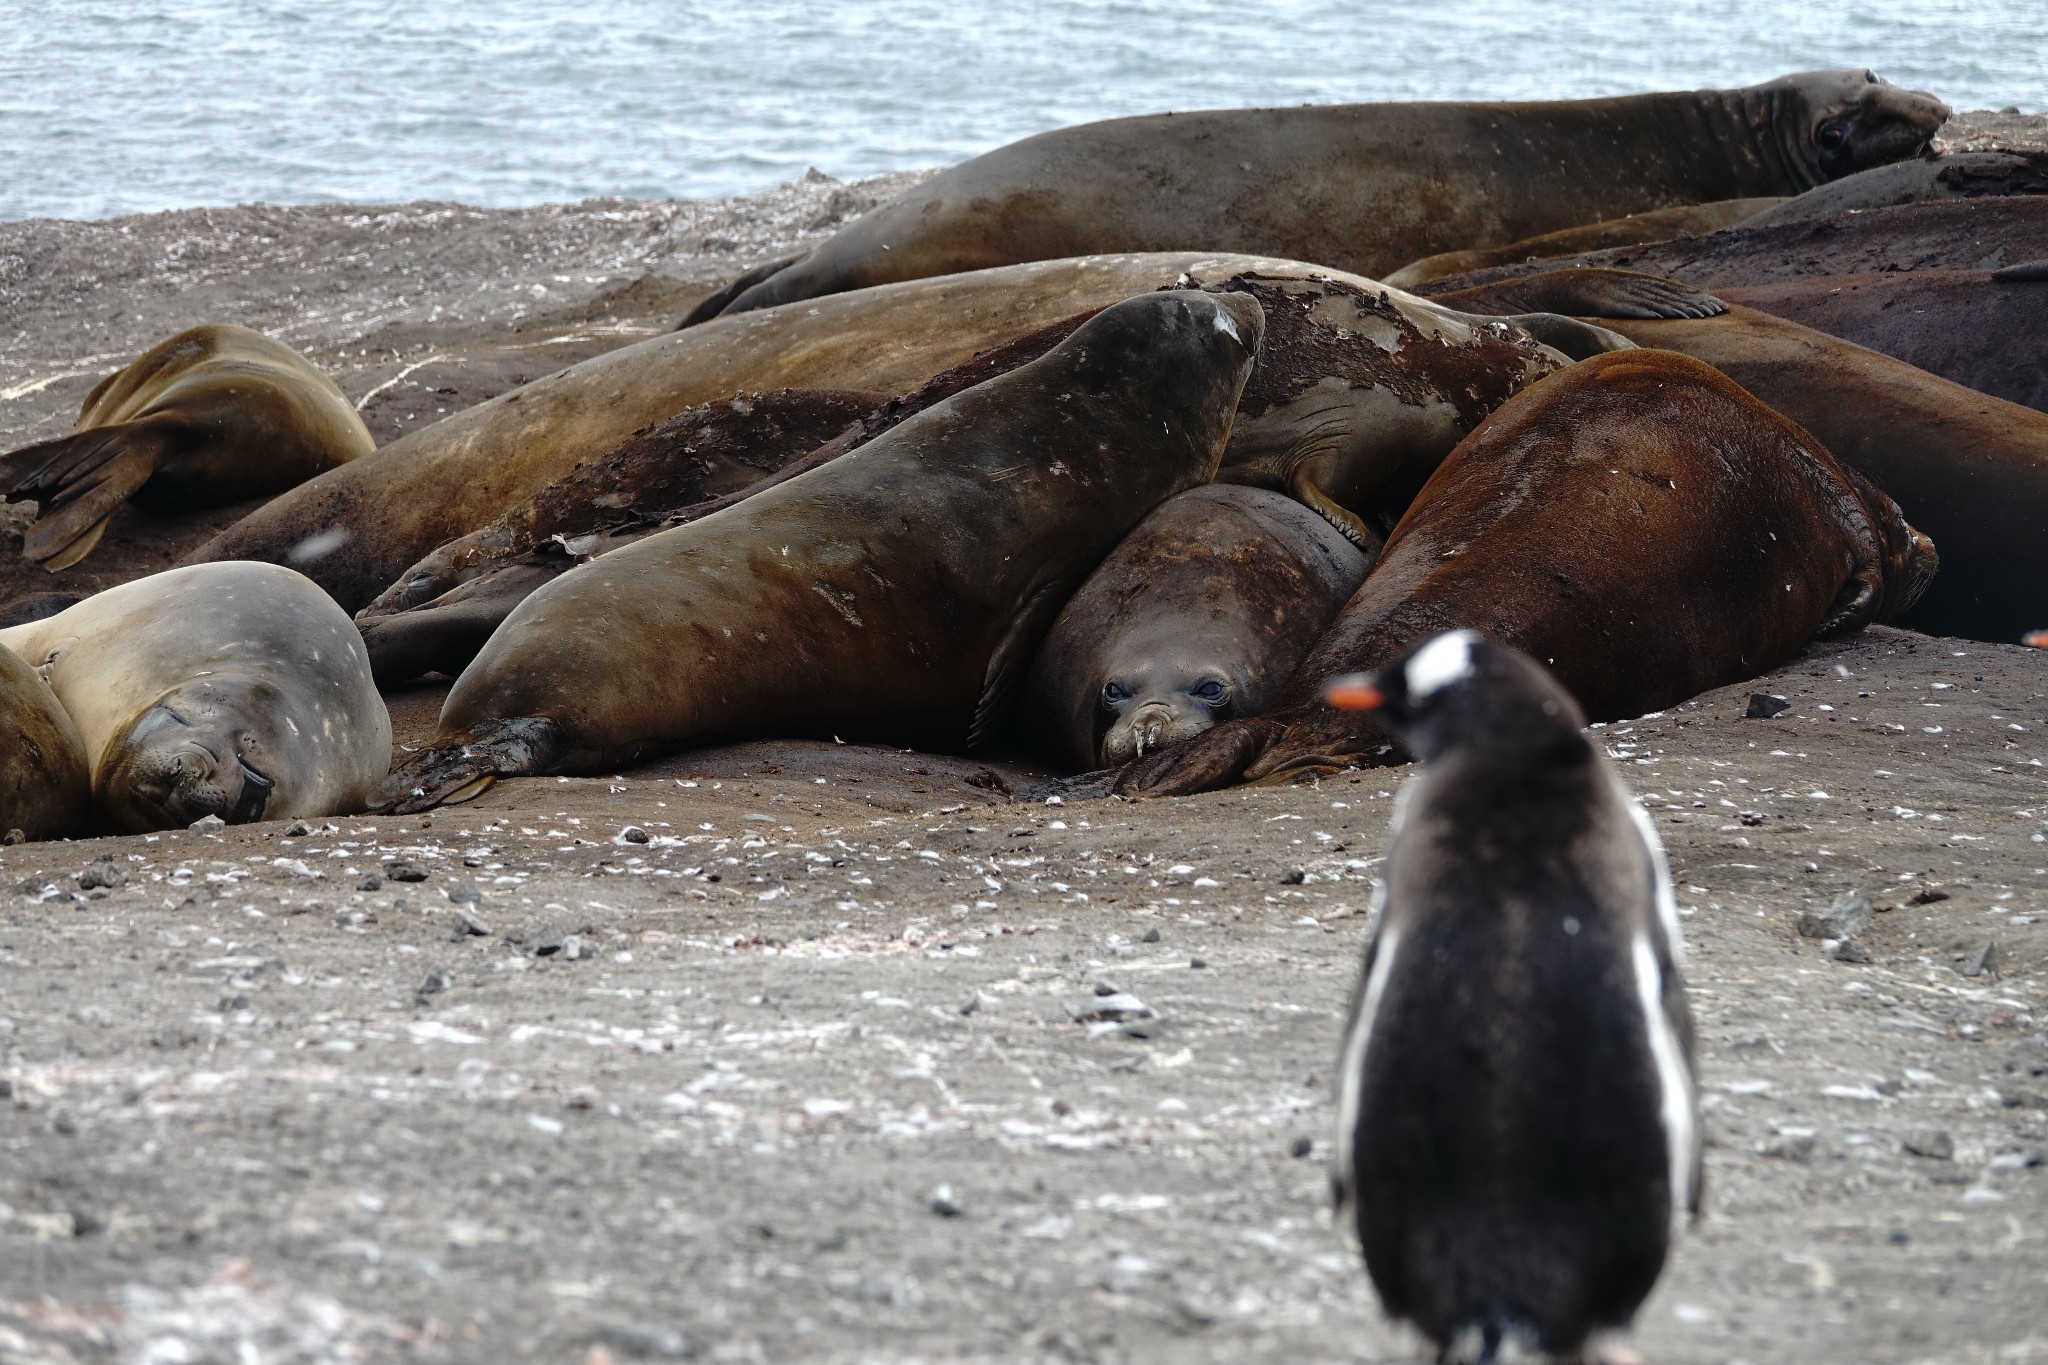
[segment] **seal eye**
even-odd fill
[[[1223,701],[1227,694],[1227,689],[1221,681],[1214,679],[1206,679],[1191,689],[1191,695],[1207,704],[1214,705]]]
[[[1835,122],[1821,128],[1817,137],[1818,144],[1825,150],[1835,150],[1842,146],[1848,135],[1847,123]]]
[[[1102,692],[1103,699],[1110,704],[1115,704],[1128,700],[1132,694],[1131,689],[1125,684],[1118,680],[1111,680],[1105,683]]]

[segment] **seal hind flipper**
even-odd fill
[[[702,300],[679,322],[674,330],[685,330],[718,316],[743,292],[802,259],[809,252],[800,252],[764,263],[740,275]]]
[[[1547,271],[1432,296],[1432,302],[1463,311],[1492,315],[1544,312],[1577,316],[1643,320],[1713,317],[1727,312],[1727,305],[1716,296],[1683,283],[1643,272],[1603,268],[1574,267]]]
[[[0,494],[27,494],[43,503],[42,515],[25,532],[22,554],[56,571],[81,561],[97,544],[111,514],[154,475],[169,445],[161,422],[139,422],[88,430],[16,450],[0,459]]]
[[[2048,282],[2048,258],[2007,266],[1994,272],[1991,277],[1992,282],[2000,284]]]
[[[569,753],[568,739],[557,722],[536,716],[486,722],[471,728],[464,740],[437,746],[415,756],[388,777],[370,796],[365,808],[372,814],[413,814],[445,804],[474,798],[500,777],[535,775],[549,771]]]

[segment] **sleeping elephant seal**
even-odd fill
[[[1177,291],[1141,296],[1105,309],[1042,358],[931,407],[863,448],[705,519],[639,541],[572,570],[523,601],[457,681],[442,710],[438,746],[402,767],[372,800],[377,809],[416,810],[475,793],[500,775],[597,771],[681,744],[727,734],[824,732],[944,748],[985,744],[1006,717],[1010,697],[1048,624],[1078,583],[1153,506],[1213,476],[1263,327],[1258,305],[1246,296]]]
[[[351,621],[316,586],[288,568],[256,563],[224,563],[174,569],[106,590],[49,619],[0,631],[0,643],[43,673],[84,739],[96,826],[107,832],[129,833],[185,826],[210,814],[235,823],[356,811],[390,764],[391,730],[387,711],[371,680],[368,660]]]
[[[1497,266],[1561,257],[1611,248],[1656,242],[1714,231],[1752,218],[1773,206],[1789,202],[1784,196],[1719,201],[1654,210],[1556,231],[1498,246],[1440,253],[1413,261],[1384,277],[1386,283],[1408,291],[1434,280]]]
[[[1818,439],[1842,463],[1872,478],[1942,549],[1942,571],[1924,596],[1896,624],[1922,632],[2004,642],[2048,618],[2048,414],[1985,395],[1890,357],[1738,304],[1716,317],[1658,320],[1600,319],[1644,346],[1680,352],[1708,363]],[[1557,293],[1544,288],[1553,278],[1601,273],[1580,271],[1541,274],[1445,296],[1444,301],[1473,312],[1565,305],[1588,294],[1585,285],[1567,277]],[[2047,284],[2020,282],[2012,288],[2042,290]]]
[[[807,254],[724,302],[723,291],[686,319],[692,321],[897,281],[1092,252],[1202,248],[1292,257],[1375,277],[1439,252],[1485,247],[1673,205],[1794,194],[1852,172],[1915,155],[1948,117],[1948,108],[1930,96],[1898,89],[1861,69],[1804,73],[1745,88],[1522,103],[1392,103],[1210,111],[1117,119],[1051,131],[1013,143],[944,171],[847,226]]]
[[[159,510],[184,510],[226,504],[283,491],[372,451],[374,443],[361,418],[329,378],[284,344],[241,326],[214,323],[176,333],[97,385],[86,397],[73,434],[0,455],[0,495],[32,495],[43,501],[42,515],[26,532],[22,553],[56,571],[77,562],[96,546],[114,509],[131,496]]]
[[[42,677],[11,651],[0,647],[0,834],[9,842],[69,837],[86,832],[89,790],[84,744],[79,732]]]
[[[1380,563],[1290,681],[1284,710],[1266,718],[1230,722],[1124,770],[1118,790],[1173,795],[1249,780],[1278,780],[1398,759],[1385,736],[1361,713],[1337,710],[1319,696],[1324,681],[1335,674],[1374,671],[1417,641],[1441,631],[1469,626],[1521,649],[1547,665],[1595,720],[1636,716],[1774,667],[1813,636],[1888,620],[1910,605],[1935,569],[1934,551],[1881,492],[1841,466],[1813,439],[1701,362],[1668,352],[1637,349],[1587,361],[1511,399],[1445,461],[1392,535]]]
[[[1023,692],[1023,724],[1036,750],[1075,769],[1094,769],[1120,764],[1234,717],[1259,714],[1270,706],[1307,651],[1366,575],[1367,559],[1328,523],[1295,501],[1268,490],[1219,484],[1190,490],[1164,502],[1109,555],[1068,602],[1038,651]]]

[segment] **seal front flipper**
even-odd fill
[[[992,743],[1013,709],[1010,703],[1042,639],[1050,629],[1054,616],[1072,591],[1072,582],[1043,583],[1029,593],[990,657],[966,741],[968,753],[981,753]]]
[[[674,330],[684,330],[719,316],[743,292],[803,259],[809,252],[800,252],[764,263],[742,274],[701,301],[679,322]]]
[[[1287,490],[1292,497],[1319,515],[1362,552],[1366,557],[1368,570],[1376,562],[1385,542],[1384,536],[1374,530],[1355,514],[1332,499],[1318,483],[1314,462],[1302,461],[1289,472]]]
[[[1536,312],[1642,320],[1713,317],[1727,312],[1727,305],[1717,297],[1686,284],[1642,272],[1602,268],[1574,267],[1547,271],[1429,296],[1434,303],[1467,312],[1494,316]]]
[[[425,750],[389,776],[368,799],[367,810],[374,814],[410,814],[474,798],[502,777],[525,776],[549,772],[569,754],[571,746],[559,723],[543,717],[487,721],[471,727],[464,739]]]
[[[153,476],[169,448],[168,434],[160,422],[140,422],[92,429],[20,449],[0,458],[0,493],[36,496],[43,505],[42,515],[24,534],[23,554],[55,571],[79,562],[96,546],[111,514]]]

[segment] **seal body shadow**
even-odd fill
[[[444,705],[436,747],[396,772],[372,802],[380,809],[422,809],[494,777],[534,771],[586,771],[681,744],[727,735],[824,732],[947,748],[985,743],[996,731],[1038,640],[1076,584],[1152,506],[1213,476],[1263,327],[1259,307],[1249,298],[1178,291],[1134,298],[1102,311],[1046,356],[931,407],[859,450],[702,520],[641,540],[571,571],[523,601],[457,682]]]

